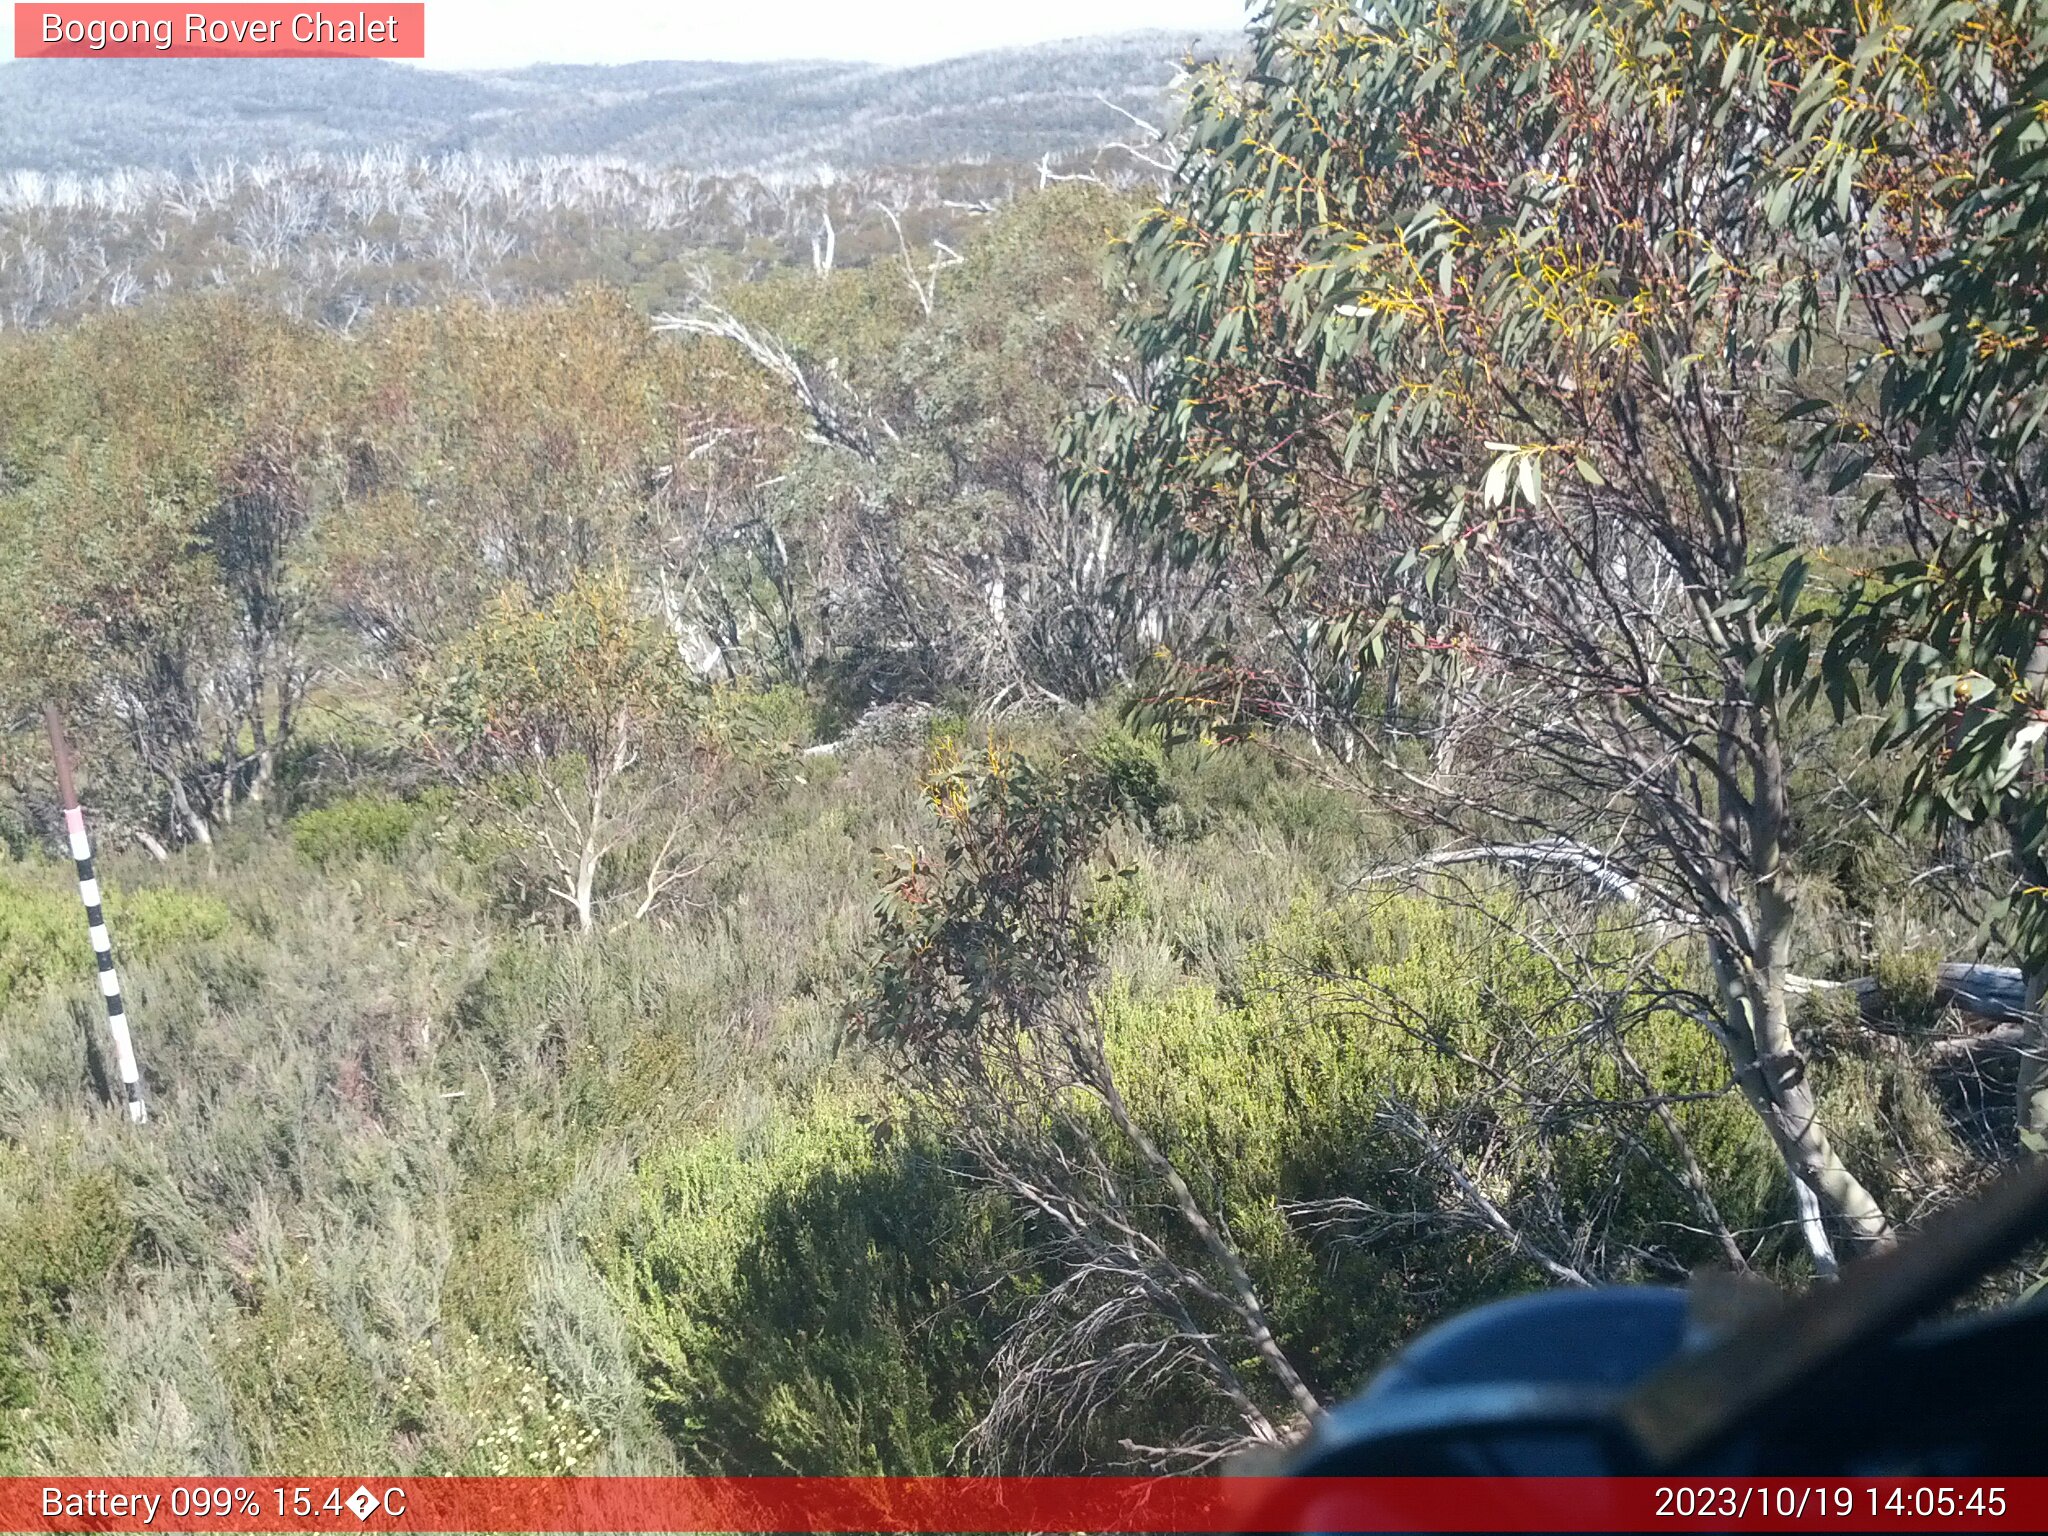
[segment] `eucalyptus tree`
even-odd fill
[[[1131,240],[1137,282],[1158,297],[1126,333],[1146,367],[1132,390],[1075,422],[1068,440],[1072,491],[1102,496],[1167,559],[1228,571],[1239,603],[1169,692],[1217,728],[1286,719],[1366,757],[1372,790],[1423,824],[1632,900],[1655,940],[1696,946],[1711,984],[1674,992],[1723,1046],[1732,1077],[1785,1158],[1818,1266],[1834,1262],[1821,1210],[1857,1242],[1887,1243],[1891,1220],[1824,1126],[1790,1004],[1798,908],[1786,860],[1795,836],[1796,704],[1815,644],[1793,455],[1779,420],[1851,344],[1849,319],[1831,303],[1855,244],[1790,218],[1839,127],[1900,37],[1832,5],[1388,3],[1281,3],[1256,24],[1248,72],[1210,71],[1194,86],[1191,145],[1172,194]]]
[[[1866,201],[1877,215],[1855,230],[1863,255],[1845,289],[1872,340],[1848,397],[1798,406],[1813,462],[1830,470],[1832,487],[1856,491],[1897,558],[1861,571],[1845,593],[1825,665],[1825,685],[1843,712],[1872,700],[1886,711],[1885,741],[1910,759],[1906,815],[1945,827],[1996,826],[2009,844],[1987,913],[2026,977],[2016,1118],[2029,1149],[2048,1152],[2048,803],[2048,535],[2043,520],[2048,464],[2041,434],[2048,408],[2048,134],[2048,12],[2033,1],[1905,8],[1900,46],[1870,64],[1863,111],[1845,121],[1831,143],[1844,202]],[[1834,222],[1825,203],[1791,212],[1820,228]]]
[[[204,844],[242,802],[266,795],[310,684],[305,534],[335,483],[326,430],[332,347],[309,332],[235,303],[191,301],[156,316],[113,316],[19,349],[0,480],[0,639],[12,664],[7,690],[65,700],[84,738],[120,742],[145,772],[118,813],[143,831]]]
[[[356,381],[336,430],[345,435],[351,465],[348,506],[320,527],[320,566],[327,597],[367,641],[386,654],[417,662],[463,633],[499,589],[512,584],[540,604],[568,590],[578,580],[630,560],[653,535],[657,476],[681,455],[678,404],[690,394],[635,312],[617,295],[586,288],[566,298],[499,310],[468,302],[383,316],[360,345]]]
[[[643,921],[675,901],[679,888],[703,867],[690,840],[703,799],[702,759],[691,732],[692,683],[665,628],[638,610],[630,583],[615,572],[576,577],[566,592],[537,605],[518,587],[507,587],[427,681],[423,710],[430,750],[493,828],[506,829],[546,895],[566,907],[580,933],[593,932],[604,904],[622,910],[621,923]],[[633,865],[630,882],[611,878],[628,861]]]

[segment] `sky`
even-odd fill
[[[534,63],[613,63],[652,59],[768,60],[794,58],[856,59],[891,64],[919,63],[983,50],[1054,39],[1156,28],[1190,32],[1238,29],[1247,14],[1242,0],[836,0],[531,0],[427,0],[427,65],[452,68],[512,67]]]

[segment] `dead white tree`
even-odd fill
[[[813,271],[821,278],[829,275],[833,270],[836,257],[836,232],[829,208],[824,208],[820,214],[820,229],[812,238],[812,251]]]
[[[865,462],[874,463],[879,456],[877,440],[893,444],[898,435],[888,421],[833,378],[830,371],[801,358],[783,343],[710,299],[708,285],[703,285],[687,308],[655,316],[656,330],[721,339],[736,345],[759,366],[788,386],[810,419],[814,441],[849,451]]]
[[[947,268],[960,265],[964,258],[945,243],[936,239],[932,241],[933,256],[921,269],[911,253],[899,210],[877,202],[875,207],[888,221],[896,237],[902,270],[908,285],[923,314],[929,319],[935,309],[938,275]]]
[[[426,691],[426,744],[458,788],[484,813],[481,826],[502,836],[530,879],[571,914],[578,932],[588,935],[600,926],[601,908],[625,909],[624,924],[648,918],[702,867],[707,760],[687,721],[687,689],[668,631],[643,614],[623,578],[583,579],[544,609],[504,599],[450,656],[448,668]],[[630,856],[638,872],[631,887],[607,889]]]

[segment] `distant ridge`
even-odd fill
[[[1088,149],[1129,134],[1130,124],[1104,101],[1155,122],[1173,109],[1168,86],[1182,57],[1228,53],[1238,41],[1230,34],[1147,32],[1042,44],[905,67],[823,61],[756,64],[648,62],[615,66],[545,65],[510,71],[430,71],[382,61],[11,61],[0,64],[0,168],[92,173],[134,167],[183,171],[223,159],[396,147],[419,153],[604,156],[705,170],[762,171],[1024,159]]]

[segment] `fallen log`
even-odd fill
[[[1965,1061],[1982,1053],[2018,1052],[2027,1046],[2028,1034],[2026,1026],[2019,1023],[2002,1023],[1978,1032],[1947,1036],[1934,1040],[1928,1048],[1930,1058],[1937,1064]]]
[[[2025,977],[2019,968],[1971,962],[1944,962],[1938,966],[1934,987],[1934,1000],[1938,1004],[1997,1023],[2018,1023],[2027,1020]],[[1866,1017],[1880,1012],[1885,1001],[1879,979],[1868,976],[1835,981],[1795,976],[1787,977],[1788,990],[1797,996],[1846,991],[1855,994],[1860,1010]]]
[[[1405,865],[1367,875],[1365,882],[1378,881],[1470,863],[1489,863],[1521,868],[1554,868],[1578,876],[1600,893],[1623,904],[1653,909],[1650,914],[1662,920],[1677,920],[1658,903],[1649,900],[1640,883],[1617,868],[1599,851],[1564,837],[1555,837],[1524,844],[1494,844],[1439,850]]]

